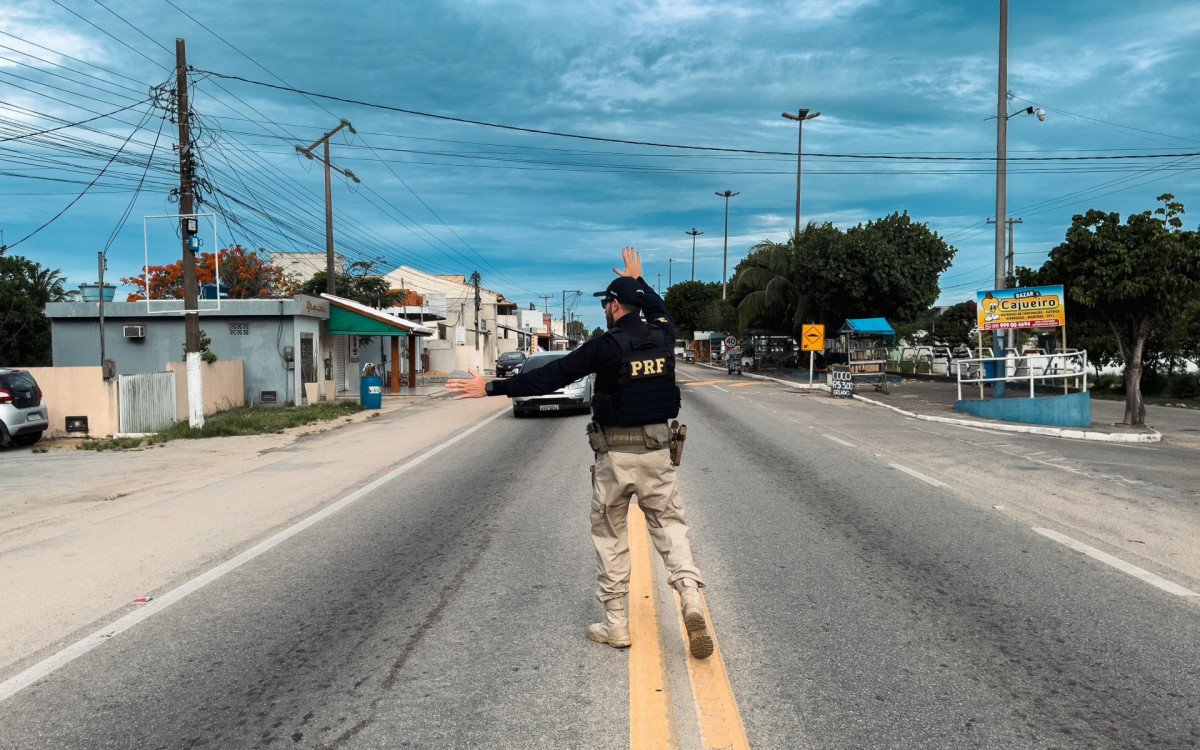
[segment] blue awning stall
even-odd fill
[[[888,357],[888,344],[894,344],[897,338],[896,333],[886,319],[880,318],[847,319],[836,334],[843,339],[847,366],[851,374],[851,379],[875,384],[875,389],[886,393],[888,386],[886,368]]]
[[[850,335],[884,337],[888,337],[893,344],[896,340],[896,333],[885,318],[876,318],[847,319],[837,333],[839,335]]]

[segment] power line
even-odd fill
[[[53,217],[34,230],[17,241],[5,246],[5,249],[15,247],[37,234],[63,215],[81,199],[100,178],[136,133],[150,117],[150,112],[148,111],[139,126],[133,130],[125,140],[121,147],[106,164],[91,182],[69,203]]]
[[[443,115],[331,95],[206,70],[194,69],[197,73],[219,78],[238,81],[268,88],[371,108],[440,120],[527,133],[600,142],[702,151],[783,156],[796,156],[795,152],[775,151],[677,144],[611,138],[515,126],[455,116]],[[989,156],[978,157],[827,153],[813,152],[804,155],[813,157],[847,159],[917,161],[969,161],[994,162],[997,157]],[[1023,157],[1007,157],[1006,161],[1069,161],[1147,158],[1174,158],[1200,156],[1200,152],[1163,154]]]
[[[46,129],[12,137],[0,138],[0,142],[4,142],[34,137],[43,135],[65,129],[76,127],[100,119],[104,119],[146,103],[151,100],[148,98],[135,103],[110,112],[83,120],[66,124],[58,127]]]

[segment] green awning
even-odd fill
[[[383,336],[396,336],[407,337],[410,333],[398,327],[336,306],[331,306],[329,313],[328,328],[331,335]]]
[[[326,294],[320,296],[330,302],[328,330],[331,335],[379,336],[390,337],[429,336],[433,334],[433,330],[404,319],[395,317],[353,301]]]

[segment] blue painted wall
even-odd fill
[[[954,410],[984,418],[1004,421],[1065,427],[1087,428],[1091,426],[1090,393],[1083,392],[1073,394],[1032,398],[1010,398],[956,401]]]

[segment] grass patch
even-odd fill
[[[1149,396],[1143,395],[1143,403],[1153,405],[1200,409],[1200,398],[1180,398],[1168,396]],[[1094,399],[1125,402],[1125,394],[1121,392],[1096,391],[1096,390],[1089,391]]]
[[[361,411],[361,404],[356,401],[321,402],[310,406],[258,407],[244,407],[230,410],[207,417],[203,428],[193,429],[185,422],[176,424],[163,432],[144,438],[114,438],[106,440],[84,441],[78,448],[89,450],[128,450],[138,448],[144,445],[151,446],[178,439],[189,439],[279,433],[289,428],[322,422],[333,421]]]

